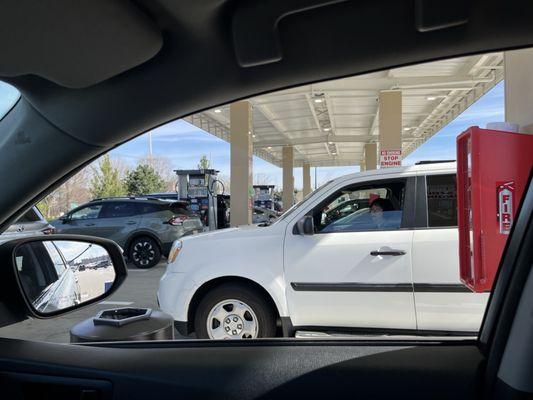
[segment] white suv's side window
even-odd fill
[[[445,175],[431,175],[426,177],[427,191],[427,205],[428,227],[453,227],[457,226],[457,198],[456,175],[451,174]]]
[[[348,232],[383,230],[395,230],[401,228],[405,188],[405,180],[395,180],[373,184],[355,185],[346,187],[337,192],[324,203],[315,208],[313,215],[317,233]]]

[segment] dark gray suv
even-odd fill
[[[127,258],[139,268],[150,268],[156,265],[160,260],[162,255],[167,256],[174,240],[183,236],[197,233],[203,230],[201,219],[185,209],[182,203],[155,199],[139,198],[108,198],[106,199],[97,199],[76,208],[60,218],[50,222],[56,229],[56,233],[89,235],[107,238],[115,241],[122,247]]]

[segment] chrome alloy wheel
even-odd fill
[[[135,244],[133,248],[132,257],[135,263],[137,263],[140,265],[145,266],[151,263],[155,258],[155,251],[151,243],[147,241],[142,241]]]
[[[211,339],[242,339],[257,338],[258,334],[258,321],[256,316],[251,307],[241,301],[233,299],[228,299],[220,302],[214,306],[208,314],[207,323],[207,328],[208,334]]]

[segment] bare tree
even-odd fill
[[[253,181],[255,185],[269,185],[274,184],[274,178],[272,175],[265,173],[258,173],[254,175],[254,177]]]
[[[217,176],[217,180],[218,180],[222,183],[224,191],[224,195],[225,194],[229,195],[231,192],[231,185],[230,176],[223,174],[221,174]]]
[[[86,167],[57,188],[38,203],[38,207],[43,214],[48,219],[53,219],[67,212],[71,209],[90,200],[91,198],[88,182],[89,182],[91,173],[90,168]]]
[[[169,158],[165,156],[159,155],[153,155],[144,157],[138,160],[138,164],[143,165],[143,164],[150,165],[157,173],[161,177],[165,183],[165,191],[174,191],[177,178],[173,170],[171,162]]]

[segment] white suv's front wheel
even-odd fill
[[[251,339],[265,337],[274,337],[276,332],[276,324],[274,312],[271,307],[263,297],[252,289],[240,284],[226,284],[218,287],[209,292],[202,300],[198,306],[195,318],[195,329],[197,337],[203,339]]]

